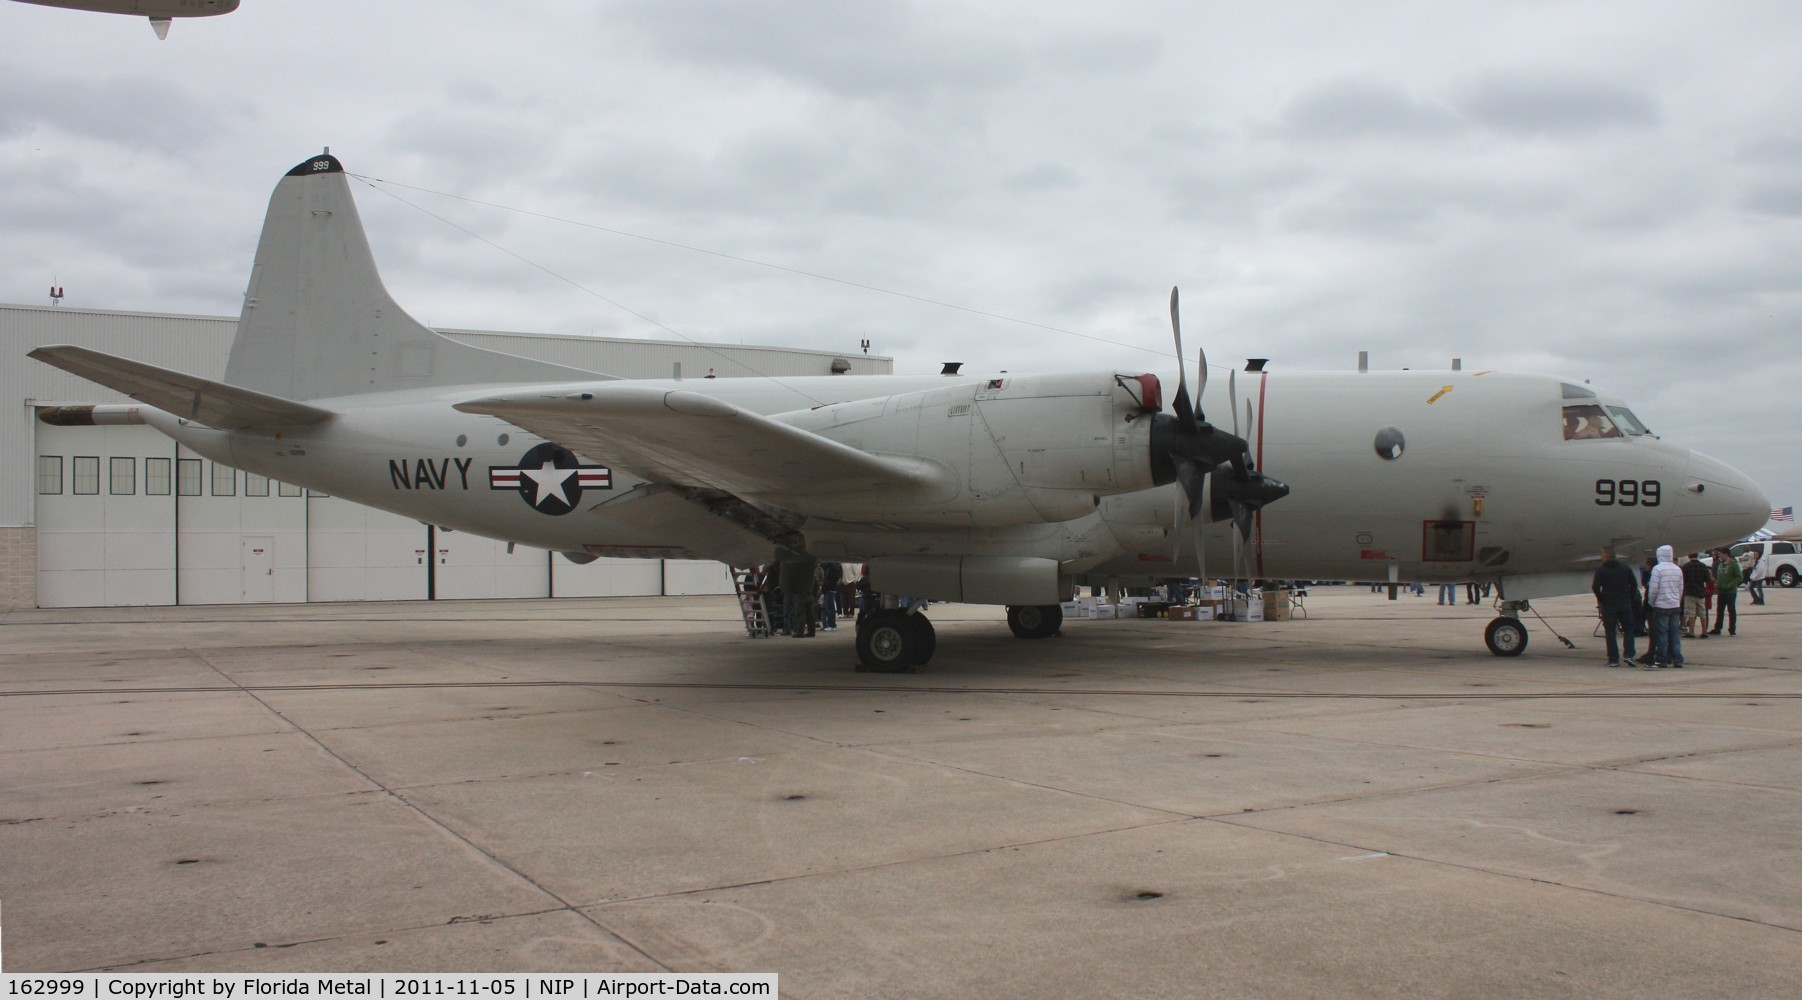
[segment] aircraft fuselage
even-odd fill
[[[1742,474],[1647,433],[1566,437],[1562,417],[1572,382],[1504,372],[1361,372],[1257,373],[1236,381],[1240,426],[1259,468],[1291,485],[1291,496],[1259,512],[1250,538],[1237,546],[1229,522],[1205,526],[1206,557],[1211,575],[1231,575],[1235,562],[1255,578],[1486,580],[1587,574],[1598,546],[1699,548],[1732,540],[1766,500]],[[336,415],[323,424],[276,433],[220,431],[157,414],[152,422],[200,453],[242,468],[459,530],[576,554],[723,559],[746,564],[771,560],[771,540],[689,498],[578,455],[547,462],[547,441],[506,421],[451,408],[496,388],[476,386],[366,394],[340,409],[330,399],[314,401]],[[811,555],[859,563],[899,555],[1035,555],[1055,559],[1066,576],[1137,578],[1194,576],[1199,570],[1177,486],[1124,491],[1096,489],[1085,515],[986,527],[922,515],[908,525],[806,517],[798,526]],[[976,377],[831,376],[787,379],[685,380],[634,384],[702,395],[801,424],[823,405],[882,399],[982,381]],[[1232,425],[1229,389],[1216,377],[1201,405],[1217,425]]]

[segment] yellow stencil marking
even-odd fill
[[[1428,399],[1427,401],[1429,405],[1435,403],[1441,398],[1452,391],[1454,387],[1450,385],[1446,385]]]

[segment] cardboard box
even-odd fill
[[[1256,590],[1247,595],[1235,595],[1232,601],[1233,615],[1236,620],[1255,622],[1264,621],[1264,604],[1261,596]]]
[[[1210,606],[1177,606],[1169,609],[1168,616],[1169,620],[1189,622],[1209,621],[1215,617],[1215,609]]]

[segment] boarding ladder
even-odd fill
[[[771,637],[772,633],[766,598],[758,589],[760,574],[756,568],[744,568],[732,567],[731,573],[747,633],[751,637]]]

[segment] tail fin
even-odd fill
[[[228,384],[298,401],[406,388],[509,382],[581,381],[606,376],[460,344],[424,327],[398,306],[381,282],[340,162],[328,153],[312,157],[289,171],[272,195],[225,375]]]

